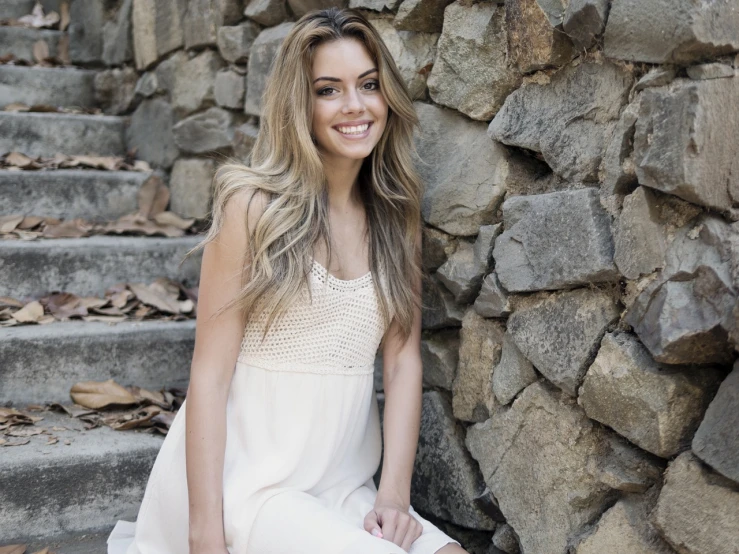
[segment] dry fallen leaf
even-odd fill
[[[33,44],[33,55],[35,60],[39,63],[43,62],[49,58],[49,48],[47,43],[43,40],[39,40]]]
[[[11,440],[4,442],[2,446],[7,447],[15,446],[19,446],[27,444],[30,442],[30,438],[21,438],[19,439]]]
[[[38,301],[34,301],[27,304],[20,310],[13,314],[13,318],[17,321],[22,323],[37,322],[44,314],[43,306]]]
[[[165,210],[169,202],[170,194],[168,189],[160,177],[152,175],[142,184],[138,192],[138,199],[139,213],[146,218],[152,218]]]
[[[24,219],[24,215],[6,215],[4,216],[0,216],[0,233],[6,233],[10,232],[14,230],[21,224]]]
[[[18,19],[18,22],[28,27],[37,28],[51,27],[55,25],[60,21],[60,17],[58,13],[52,11],[47,14],[44,14],[44,9],[40,2],[37,2],[34,7],[30,15],[23,16]]]
[[[74,385],[69,393],[74,402],[84,407],[97,409],[111,405],[127,405],[139,403],[135,397],[126,389],[111,379],[103,382],[89,381],[81,382]]]
[[[22,545],[16,545],[0,546],[0,554],[24,554],[28,546],[24,544]]]
[[[161,311],[174,314],[179,313],[179,305],[176,297],[171,296],[164,287],[155,282],[148,286],[142,283],[128,283],[130,289],[137,297],[141,301],[146,304],[154,307]]]

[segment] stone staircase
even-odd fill
[[[45,435],[32,436],[30,444],[0,449],[0,545],[27,544],[29,553],[47,547],[58,554],[98,554],[106,552],[106,537],[118,519],[135,520],[150,470],[163,437],[134,431],[115,431],[107,427],[85,430],[82,422],[60,413],[44,412],[42,425],[68,428],[55,434],[60,442],[47,446]],[[74,383],[85,380],[103,381],[111,378],[122,385],[135,385],[156,390],[164,386],[186,387],[194,341],[195,321],[128,322],[113,324],[74,321],[0,328],[0,405],[23,409],[29,404],[70,403],[69,390]],[[108,286],[124,281],[149,283],[158,277],[168,277],[194,287],[198,281],[200,256],[192,256],[179,268],[184,253],[197,243],[198,237],[160,238],[103,235],[77,239],[0,240],[0,295],[19,299],[58,290],[83,295],[101,295]],[[34,171],[0,171],[0,215],[20,214],[107,222],[137,209],[136,192],[149,174],[140,172],[59,169]],[[0,112],[0,153],[18,151],[29,156],[80,155],[126,155],[126,117],[56,113]],[[0,66],[0,107],[16,102],[88,108],[95,106],[94,69]],[[52,56],[64,36],[64,32],[0,26],[0,56],[11,53],[18,58],[32,59],[33,44],[41,38],[47,41]],[[4,0],[0,4],[0,19],[29,14],[33,0]]]

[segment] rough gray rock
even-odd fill
[[[579,50],[585,50],[593,46],[605,27],[609,5],[609,0],[569,0],[563,19],[563,29],[568,34],[574,45]]]
[[[182,151],[193,154],[203,154],[214,151],[221,151],[230,149],[234,132],[234,115],[230,112],[221,108],[213,107],[205,111],[189,117],[177,123],[172,130],[175,142]]]
[[[156,94],[160,90],[159,87],[158,78],[155,72],[145,72],[138,80],[134,90],[134,94],[141,97],[148,98]]]
[[[135,147],[137,159],[142,159],[157,167],[170,168],[180,152],[175,143],[172,128],[174,121],[173,110],[169,103],[159,98],[143,100],[131,117],[130,123],[126,131],[126,140],[128,151]]]
[[[214,95],[216,103],[222,107],[232,109],[239,109],[243,108],[245,91],[245,81],[243,75],[231,70],[220,71],[216,76],[214,87]]]
[[[250,53],[246,81],[246,96],[244,110],[248,115],[261,116],[261,99],[266,83],[267,77],[272,67],[273,62],[281,43],[295,24],[294,22],[284,22],[276,26],[263,30],[254,41]]]
[[[131,17],[133,0],[123,0],[120,5],[117,11],[104,23],[102,32],[103,38],[102,62],[107,66],[113,66],[120,65],[133,59],[133,51],[132,22]]]
[[[634,88],[635,92],[648,88],[664,86],[672,82],[675,78],[677,74],[676,68],[672,66],[658,66],[652,68],[643,76],[639,79]]]
[[[212,192],[212,180],[215,167],[215,161],[208,159],[178,159],[172,169],[169,186],[171,194],[170,205],[170,210],[186,218],[204,218],[209,215]]]
[[[511,526],[507,524],[502,524],[497,527],[492,539],[494,546],[507,554],[520,554],[520,547],[517,535]]]
[[[629,279],[638,279],[641,275],[651,273],[657,269],[664,267],[667,242],[665,231],[660,218],[657,204],[659,201],[655,194],[645,187],[638,187],[633,193],[625,198],[623,204],[623,209],[617,221],[614,238],[615,246],[614,261],[622,274]]]
[[[644,490],[659,478],[660,468],[638,451],[619,441],[614,434],[591,422],[582,410],[567,397],[540,380],[526,388],[511,406],[482,423],[475,424],[468,429],[466,443],[472,455],[479,463],[485,481],[498,502],[506,521],[518,532],[523,552],[564,554],[569,539],[607,507],[615,496],[614,486],[621,490]]]
[[[456,302],[465,304],[473,301],[479,292],[482,283],[483,275],[487,272],[491,262],[491,255],[493,242],[502,229],[500,224],[494,225],[483,225],[474,243],[462,240],[456,250],[437,271],[437,275],[447,288],[454,294]]]
[[[393,22],[397,29],[401,30],[425,32],[430,33],[439,33],[442,31],[444,15],[444,9],[454,0],[403,0],[399,7]]]
[[[653,527],[649,523],[648,516],[656,501],[657,487],[653,487],[644,495],[627,495],[606,511],[589,534],[572,549],[572,554],[593,554],[614,553],[618,552],[632,554],[674,554],[673,550],[661,538]]]
[[[691,79],[700,80],[734,77],[735,75],[735,69],[730,65],[722,63],[705,63],[691,66],[687,68],[687,74]]]
[[[739,484],[739,456],[737,456],[737,445],[739,445],[739,362],[735,362],[733,370],[721,384],[715,397],[709,406],[701,424],[693,439],[692,448],[695,455],[708,464],[715,470]]]
[[[447,327],[460,327],[464,314],[464,310],[460,305],[456,304],[452,295],[439,281],[436,277],[423,279],[422,301],[424,308],[422,311],[422,329],[439,329]]]
[[[214,90],[214,85],[218,71],[226,65],[217,53],[213,51],[205,51],[180,65],[175,66],[174,86],[172,92],[172,104],[179,116],[183,116],[194,112],[206,107],[211,106],[215,103]]]
[[[732,145],[739,140],[739,77],[698,81],[678,79],[669,86],[645,90],[642,95],[641,106],[634,139],[634,162],[640,183],[680,197],[688,201],[723,212],[728,212],[739,203],[739,159]]]
[[[218,29],[217,43],[219,52],[224,59],[231,63],[247,63],[250,50],[261,29],[259,25],[251,21],[247,21],[239,25],[233,26],[223,26]]]
[[[602,180],[601,193],[601,202],[608,211],[614,214],[618,212],[623,201],[623,196],[630,193],[638,184],[632,156],[633,148],[633,141],[639,108],[639,96],[635,101],[627,105],[623,110],[619,120],[615,126],[606,147],[602,158],[600,172]],[[616,200],[615,205],[610,205],[614,196]]]
[[[498,401],[502,404],[509,404],[519,392],[537,380],[537,375],[531,363],[522,354],[509,334],[505,334],[499,363],[495,367],[492,380],[493,391]]]
[[[426,186],[422,204],[422,214],[426,222],[450,234],[465,236],[476,235],[481,225],[491,223],[494,215],[503,199],[506,184],[514,170],[507,149],[486,137],[484,123],[474,122],[451,110],[417,102],[414,105],[421,121],[421,133],[416,135],[416,146],[422,162],[419,167],[419,173]],[[449,148],[450,143],[456,145],[453,150]]]
[[[508,50],[511,62],[523,73],[528,73],[549,67],[562,66],[573,58],[576,53],[570,39],[560,28],[565,11],[565,4],[560,0],[509,0],[505,2],[506,16],[506,28],[508,39]]]
[[[392,11],[394,12],[402,0],[349,0],[349,7],[357,9],[371,10],[379,12],[388,11]]]
[[[408,87],[412,99],[423,99],[426,95],[426,85],[429,72],[428,67],[433,64],[437,51],[438,33],[425,33],[399,30],[394,27],[390,19],[382,18],[372,18],[371,22],[383,39]]]
[[[69,57],[74,64],[86,64],[100,62],[102,58],[103,46],[103,28],[106,20],[105,7],[103,3],[97,0],[77,0],[69,5],[70,22],[67,31],[69,39]]]
[[[680,553],[693,554],[736,554],[739,543],[739,528],[736,523],[739,512],[739,494],[736,484],[706,468],[691,452],[684,452],[671,463],[665,474],[665,481],[656,507],[651,516],[653,522],[665,539]]]
[[[165,2],[134,2],[132,13],[132,20],[135,64],[138,70],[147,69],[166,54],[182,47],[184,43],[183,22],[187,0],[174,0]]]
[[[463,319],[460,334],[459,359],[456,376],[453,385],[453,399],[454,417],[466,421],[485,421],[498,406],[492,388],[492,379],[493,369],[500,359],[505,330],[500,322],[482,318],[473,309],[468,308]]]
[[[217,41],[219,28],[223,26],[232,25],[241,20],[242,0],[188,0],[183,22],[185,47],[188,49],[215,45]]]
[[[670,458],[686,447],[698,426],[720,380],[720,373],[712,368],[693,372],[689,368],[671,367],[656,363],[635,337],[625,334],[605,334],[597,357],[589,369],[580,388],[578,401],[589,417],[608,426],[641,448],[662,458]]]
[[[437,332],[421,341],[421,356],[423,368],[423,380],[426,385],[451,391],[459,359],[459,329],[448,329]]]
[[[635,61],[654,63],[686,63],[706,57],[730,53],[739,50],[739,11],[731,0],[723,0],[708,2],[695,2],[691,0],[612,0],[604,38],[604,52],[607,57]]]
[[[491,122],[488,131],[492,138],[503,143],[539,152],[555,173],[568,180],[579,181],[595,181],[607,139],[619,117],[621,107],[625,104],[633,79],[632,74],[625,69],[609,62],[584,62],[576,66],[570,65],[553,75],[547,84],[529,83],[519,88],[508,96],[502,108]]]
[[[613,240],[611,236],[609,217],[600,205],[598,189],[593,188],[549,193],[540,195],[509,197],[503,204],[502,209],[506,230],[496,239],[493,253],[498,278],[505,289],[512,292],[562,289],[590,283],[614,281],[618,279],[618,272],[613,262]]]
[[[128,67],[120,69],[116,68],[102,71],[96,73],[94,82],[95,90],[95,97],[96,101],[106,114],[111,114],[115,115],[127,113],[133,104],[136,86],[138,79],[138,75],[135,69]]]
[[[455,421],[450,404],[439,392],[430,391],[423,394],[421,426],[411,485],[412,496],[411,501],[415,508],[458,525],[478,530],[493,530],[496,524],[492,517],[497,511],[490,501],[483,481],[476,463],[467,451],[464,444],[464,432],[460,424]]]
[[[341,8],[346,7],[347,3],[347,0],[287,0],[290,7],[293,12],[298,18],[313,10],[329,8],[334,6]]]
[[[244,11],[244,15],[263,26],[268,27],[274,26],[288,19],[287,7],[286,0],[248,0],[248,3]]]
[[[474,303],[474,307],[477,313],[484,317],[505,317],[513,310],[507,293],[500,284],[496,273],[491,271],[483,280],[479,295]]]
[[[179,50],[173,54],[156,66],[154,73],[157,79],[157,92],[162,92],[167,93],[170,99],[174,93],[177,76],[183,74],[183,69],[190,59],[187,53],[183,50]]]
[[[430,272],[434,271],[443,264],[454,252],[458,246],[459,239],[431,227],[424,226],[423,231],[423,240],[422,249],[424,269]]]
[[[254,122],[248,122],[241,125],[235,129],[232,143],[233,155],[247,165],[249,163],[251,152],[258,136],[259,128]]]
[[[731,274],[730,259],[738,259],[735,253],[737,230],[718,217],[706,214],[681,229],[668,249],[665,268],[637,297],[626,313],[625,320],[635,331],[657,361],[672,364],[729,364],[735,357],[728,336],[735,325],[732,310],[737,298],[736,282]]]
[[[428,79],[429,93],[434,102],[456,109],[475,120],[490,121],[501,107],[506,97],[521,84],[521,75],[508,65],[506,57],[506,34],[504,22],[505,8],[488,2],[471,4],[458,0],[445,8],[443,29],[437,47],[437,55]]]
[[[620,311],[615,300],[607,291],[582,289],[558,293],[537,293],[520,299],[520,303],[508,320],[508,331],[521,352],[550,381],[572,396],[576,395],[577,388],[595,356],[599,344],[608,326],[618,320]]]

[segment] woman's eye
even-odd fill
[[[325,91],[329,91],[336,90],[332,87],[326,87],[322,89],[321,88],[318,92],[318,95],[324,95]]]
[[[373,88],[369,89],[371,90],[375,90],[379,88],[379,82],[375,80],[374,80],[366,83],[365,86],[368,85],[373,85]]]

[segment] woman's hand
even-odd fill
[[[383,538],[399,546],[408,553],[412,543],[422,534],[423,526],[409,512],[404,506],[390,501],[378,500],[375,504],[374,509],[365,516],[364,523],[365,530],[380,538]]]

